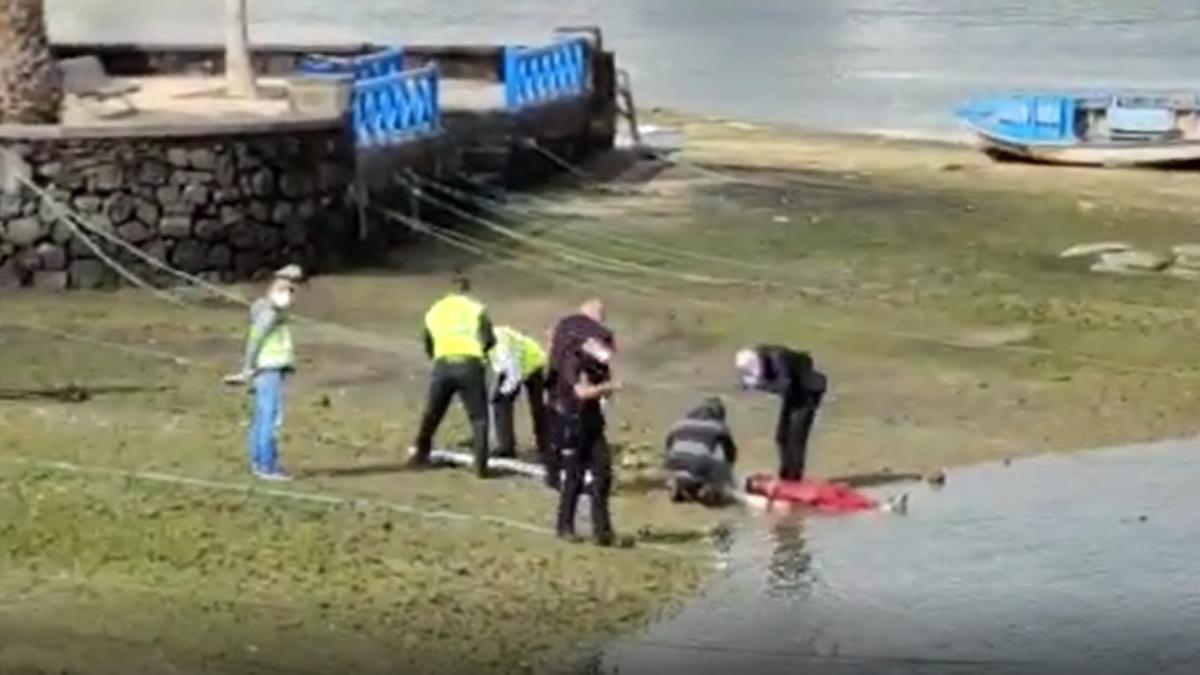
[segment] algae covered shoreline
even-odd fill
[[[630,630],[698,589],[712,571],[708,532],[734,515],[675,505],[641,481],[670,422],[703,395],[726,395],[747,470],[772,466],[773,401],[735,394],[729,369],[731,351],[746,341],[781,341],[810,349],[832,379],[810,458],[819,475],[880,477],[992,459],[1166,436],[1191,431],[1200,347],[1195,345],[1194,285],[1180,279],[1105,277],[1057,254],[1074,243],[1117,239],[1157,250],[1199,239],[1193,173],[1080,170],[997,164],[963,147],[733,125],[659,113],[652,122],[682,127],[688,139],[676,168],[604,158],[586,170],[613,178],[600,191],[567,178],[550,190],[476,205],[493,223],[521,234],[521,241],[463,223],[454,230],[474,251],[419,240],[379,268],[316,278],[298,299],[297,310],[355,331],[306,326],[297,332],[302,360],[283,436],[283,460],[303,477],[287,489],[485,518],[432,520],[383,508],[319,503],[3,463],[0,527],[3,557],[0,668],[5,672],[526,672],[543,670],[608,635]],[[613,506],[620,530],[674,543],[623,551],[564,545],[551,537],[486,521],[497,516],[543,530],[549,528],[554,495],[514,478],[479,482],[458,471],[409,474],[399,469],[420,408],[426,368],[415,339],[421,313],[459,267],[467,269],[497,319],[536,334],[593,288],[606,297],[623,346],[626,388],[614,404],[611,437],[622,452],[622,484]],[[34,459],[243,484],[245,395],[218,382],[237,357],[245,312],[213,301],[171,307],[133,289],[110,293],[20,294],[0,298],[0,367],[6,392],[76,386],[92,395],[82,402],[18,396],[0,402],[0,460]],[[455,416],[441,440],[455,443],[466,428]]]

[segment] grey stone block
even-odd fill
[[[217,241],[223,237],[227,228],[220,223],[222,222],[215,219],[202,219],[196,222],[194,230],[194,235],[199,239],[205,241]]]
[[[204,269],[207,259],[207,253],[203,243],[193,240],[181,240],[176,245],[171,254],[172,263],[178,268],[187,272],[198,272]]]
[[[114,279],[113,273],[102,263],[97,260],[74,260],[69,267],[69,283],[71,287],[90,289],[100,288],[110,285]]]
[[[207,267],[217,270],[227,270],[231,268],[234,256],[233,250],[228,246],[221,244],[213,245],[208,251],[207,258]]]
[[[92,174],[90,183],[93,190],[105,192],[117,190],[121,188],[124,181],[124,177],[122,169],[118,166],[111,164],[104,164],[95,168]]]
[[[293,219],[294,212],[294,208],[292,203],[285,201],[281,201],[276,203],[271,215],[271,221],[278,225],[285,225]]]
[[[36,248],[36,252],[40,260],[40,265],[41,269],[51,271],[61,271],[66,269],[68,260],[66,250],[61,246],[49,243],[43,243]]]
[[[138,172],[138,180],[146,185],[159,186],[166,184],[169,177],[169,168],[163,163],[156,160],[146,160],[140,164]]]
[[[189,164],[194,169],[211,171],[215,169],[217,164],[217,155],[211,148],[200,148],[191,150],[188,154]]]
[[[257,196],[268,197],[273,196],[276,191],[276,182],[274,174],[270,169],[263,168],[256,171],[252,176],[250,182],[250,189],[251,193]]]
[[[136,219],[149,227],[157,227],[162,214],[160,208],[157,203],[147,200],[138,200],[136,208]]]
[[[20,218],[9,221],[5,229],[5,236],[12,243],[18,246],[30,246],[49,233],[49,228],[46,223],[34,218]]]
[[[210,194],[207,188],[197,183],[190,183],[183,189],[182,196],[183,201],[195,205],[202,205],[208,202]]]
[[[33,273],[32,282],[32,286],[40,290],[51,291],[63,291],[68,287],[69,279],[68,272],[64,271],[38,271]]]
[[[117,234],[121,239],[134,244],[139,244],[152,238],[154,233],[149,227],[137,221],[132,221],[117,227]]]
[[[74,198],[73,205],[75,210],[85,214],[99,213],[104,203],[100,197],[93,195],[82,195]]]
[[[244,249],[254,248],[258,241],[257,229],[254,225],[243,223],[232,228],[229,233],[229,241],[235,248]]]
[[[188,216],[166,216],[159,221],[159,232],[166,237],[178,239],[189,237],[192,232],[192,219]]]
[[[187,168],[189,165],[189,155],[188,150],[178,147],[168,149],[167,154],[167,160],[170,165],[177,168]]]
[[[104,208],[104,213],[107,218],[114,223],[124,223],[132,218],[135,212],[136,204],[132,196],[122,192],[119,192],[109,197]]]

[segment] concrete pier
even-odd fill
[[[463,175],[514,190],[562,170],[558,157],[574,163],[612,146],[616,124],[614,56],[603,49],[598,32],[585,37],[560,34],[540,46],[278,45],[255,48],[252,57],[261,90],[257,101],[236,100],[223,96],[223,48],[213,45],[57,44],[58,59],[92,58],[116,81],[136,85],[126,98],[100,102],[68,97],[62,125],[0,125],[0,146],[21,157],[35,186],[0,197],[0,287],[98,287],[117,281],[88,235],[63,218],[61,206],[70,208],[93,227],[120,240],[98,243],[136,274],[155,278],[153,259],[211,280],[228,281],[259,277],[281,263],[296,262],[316,271],[330,271],[366,253],[383,252],[408,238],[402,226],[378,215],[387,210],[436,221],[448,216],[425,210],[397,177],[411,171],[439,181]],[[294,81],[314,82],[313,64],[350,69],[349,107],[341,113],[302,111],[295,105]]]

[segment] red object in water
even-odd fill
[[[764,474],[755,474],[746,479],[745,488],[747,493],[766,497],[769,504],[778,502],[801,506],[828,513],[847,513],[878,509],[879,503],[843,484],[833,483],[816,480],[786,481]]]

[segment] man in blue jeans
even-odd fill
[[[265,296],[253,303],[250,312],[251,321],[241,373],[227,378],[230,383],[250,383],[254,397],[253,417],[250,424],[248,441],[251,469],[254,476],[263,480],[282,481],[291,479],[277,464],[277,433],[282,423],[284,386],[295,365],[294,349],[287,314],[296,286],[302,275],[298,266],[290,265],[277,272]]]

